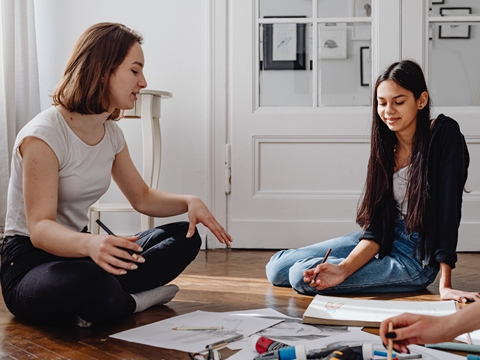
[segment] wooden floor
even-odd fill
[[[94,325],[90,328],[33,326],[17,320],[6,309],[2,299],[0,305],[0,359],[157,359],[174,360],[190,359],[186,353],[127,342],[110,338],[111,334],[197,310],[212,311],[228,311],[252,309],[269,307],[288,315],[300,318],[311,301],[312,297],[300,295],[288,288],[276,288],[270,285],[266,279],[264,269],[265,264],[274,251],[226,250],[202,250],[195,260],[179,278],[174,281],[181,289],[173,301],[164,306],[154,307],[146,311],[107,325]],[[453,273],[454,287],[475,292],[480,290],[479,262],[480,253],[461,253],[458,264]],[[366,296],[371,299],[388,299],[401,298],[405,300],[439,300],[437,283],[434,283],[425,292],[398,296]],[[227,358],[232,352],[227,349],[222,352],[223,358]],[[366,331],[375,332],[372,328]]]

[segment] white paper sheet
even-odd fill
[[[337,321],[341,323],[344,321],[369,322],[380,322],[390,317],[406,312],[436,316],[447,315],[457,312],[457,306],[455,301],[393,301],[371,300],[364,300],[316,295],[303,315],[309,317]]]
[[[335,326],[315,325],[303,324],[300,318],[290,317],[272,309],[267,308],[265,309],[250,310],[237,312],[228,312],[228,314],[243,316],[257,316],[274,320],[283,320],[283,321],[257,332],[257,334],[292,346],[304,344],[309,341],[328,336],[351,331],[360,331],[362,327]],[[227,346],[231,349],[236,350],[248,347],[249,338],[245,338]]]
[[[281,319],[265,319],[260,317],[250,316],[233,315],[229,313],[221,313],[198,311],[178,316],[136,328],[111,335],[113,338],[159,347],[194,353],[205,351],[205,347],[209,344],[229,338],[237,334],[241,334],[245,337],[271,326],[283,320]],[[174,327],[180,327],[182,326],[223,326],[222,330],[194,331],[181,331],[173,330]]]

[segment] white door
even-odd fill
[[[229,67],[227,165],[230,169],[231,186],[227,199],[227,226],[234,239],[235,248],[286,248],[303,246],[359,230],[355,222],[356,210],[364,185],[369,149],[371,114],[369,84],[386,65],[406,57],[413,57],[425,67],[428,62],[428,0],[252,0],[248,1],[229,1],[230,38]],[[467,194],[463,229],[479,231],[478,175],[473,174],[472,193]],[[478,125],[465,115],[465,109],[459,108],[450,115],[461,118],[467,128],[469,145],[478,147]],[[410,30],[420,27],[421,31],[414,36]],[[475,147],[472,161],[478,162]],[[473,110],[478,118],[478,107]],[[412,26],[417,20],[420,25]]]
[[[421,63],[425,69],[430,93],[434,103],[433,116],[442,113],[456,119],[466,139],[470,155],[469,174],[463,199],[462,220],[459,232],[459,241],[457,249],[461,251],[480,251],[480,243],[477,238],[480,231],[480,41],[480,4],[478,0],[462,0],[434,1],[402,0],[403,15],[402,38],[408,40],[402,42],[402,57],[414,59]]]
[[[229,118],[230,138],[231,192],[228,199],[228,229],[235,240],[234,248],[281,248],[307,245],[360,229],[355,223],[356,209],[364,184],[368,158],[371,115],[370,100],[371,71],[399,58],[399,46],[392,43],[391,38],[399,39],[399,0],[363,1],[356,4],[352,1],[304,1],[255,0],[251,1],[231,1],[231,32]],[[387,50],[382,58],[375,49],[378,45],[372,44],[372,34],[381,34],[373,37],[384,42],[383,48]],[[378,12],[383,14],[382,23],[395,26],[379,32]]]

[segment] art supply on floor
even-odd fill
[[[183,326],[179,326],[181,327],[176,327],[172,328],[172,330],[183,331],[201,331],[216,330],[223,329],[223,326],[208,326],[202,327],[204,326],[197,327]]]
[[[364,344],[352,345],[347,346],[345,345],[340,345],[334,348],[330,347],[330,348],[317,349],[309,350],[307,353],[307,359],[322,359],[330,355],[333,351],[338,350],[341,348],[349,347],[351,351],[356,354],[356,360],[369,360],[373,358],[375,354],[374,355],[373,345],[369,343]]]
[[[276,350],[261,354],[257,357],[254,358],[254,360],[307,360],[305,346],[302,345],[298,346],[292,346],[280,348]]]
[[[463,343],[447,342],[442,342],[444,343],[430,344],[425,344],[425,347],[430,348],[441,349],[457,351],[470,352],[480,353],[480,345],[467,344]]]
[[[331,354],[326,357],[325,357],[321,360],[357,360],[358,358],[357,359],[358,354],[349,347],[345,346],[333,351]]]
[[[286,344],[255,334],[251,336],[250,341],[249,341],[251,349],[261,354],[271,352],[278,349],[287,347],[291,347],[291,345]]]

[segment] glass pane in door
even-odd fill
[[[435,106],[480,106],[480,35],[480,23],[464,23],[453,23],[431,24],[429,34],[428,76],[429,88]]]
[[[311,54],[309,43],[312,25],[308,24],[283,23],[281,24],[264,24],[260,26],[259,33],[260,38],[259,88],[260,106],[313,107],[312,81]]]
[[[372,8],[371,7],[371,0],[318,0],[318,18],[337,17],[370,17]]]
[[[372,25],[364,23],[352,23],[347,25],[338,24],[334,26],[319,25],[318,30],[318,106],[353,106],[370,105],[371,101],[371,66],[370,57],[371,41],[370,37]]]
[[[286,17],[284,16],[293,17],[312,17],[312,0],[259,0],[259,10],[260,18],[269,17]]]

